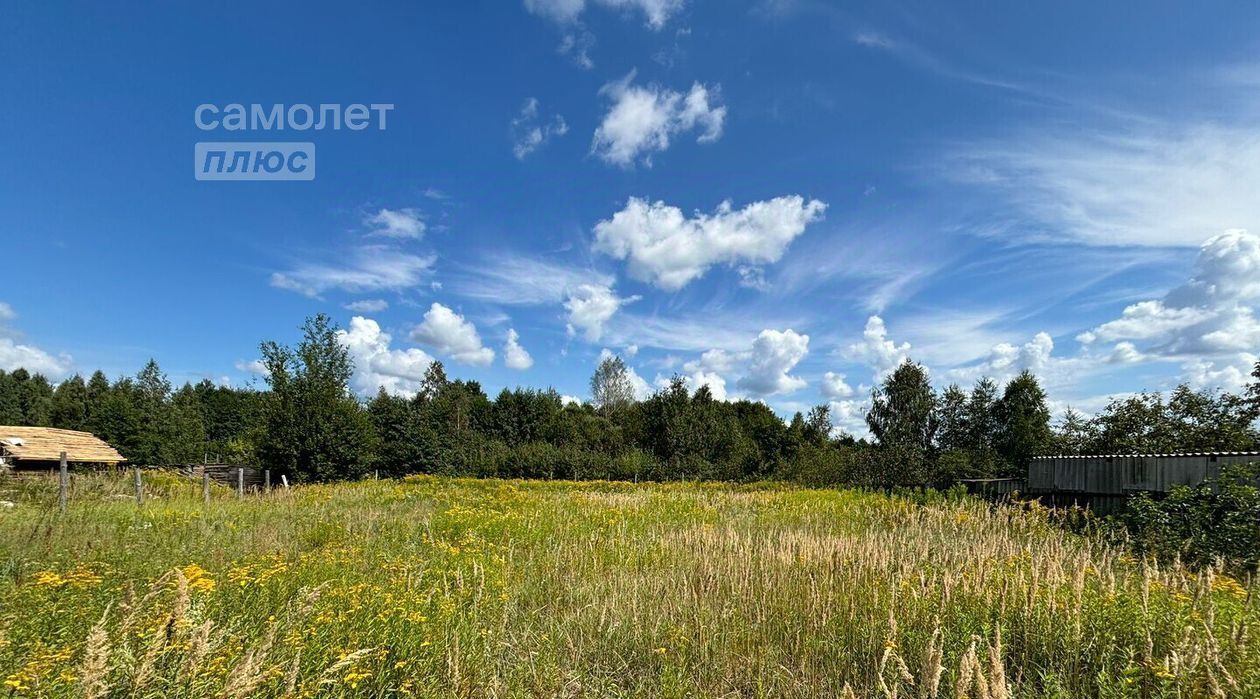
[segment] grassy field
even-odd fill
[[[1154,568],[1054,528],[1037,510],[995,509],[973,500],[918,503],[877,494],[762,487],[458,480],[428,477],[300,488],[238,502],[224,491],[207,507],[200,502],[199,486],[168,476],[152,478],[144,507],[126,500],[128,480],[78,478],[68,514],[57,514],[52,483],[1,480],[0,533],[0,680],[6,696],[93,697],[400,696],[1063,697],[1260,696],[1259,587],[1216,573]]]

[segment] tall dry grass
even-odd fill
[[[142,508],[108,496],[108,485],[90,488],[61,516],[32,489],[0,516],[0,676],[14,696],[244,697],[261,696],[698,696],[943,698],[1260,696],[1255,584],[1209,570],[1157,567],[1057,529],[1037,510],[996,508],[971,500],[916,503],[879,494],[757,487],[482,481],[419,478],[303,488],[238,502],[225,493],[205,507],[196,486],[173,482]]]

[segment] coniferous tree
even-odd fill
[[[970,437],[967,411],[969,395],[956,384],[951,384],[942,394],[938,411],[940,423],[937,434],[938,445],[942,451],[966,451],[970,445]]]
[[[168,423],[159,431],[163,438],[160,451],[161,464],[181,464],[196,463],[203,460],[207,444],[205,424],[197,395],[193,387],[187,383],[173,394],[166,410]]]
[[[110,391],[111,385],[105,373],[98,369],[91,376],[86,385],[86,412],[85,429],[90,432],[99,433],[101,429],[99,421],[104,408],[104,404]]]
[[[140,435],[143,423],[143,419],[138,392],[132,379],[124,377],[115,381],[105,393],[96,409],[96,414],[92,418],[95,434],[119,450],[125,458],[140,463],[144,463],[138,455],[142,452]]]
[[[1078,411],[1069,406],[1065,411],[1054,434],[1053,445],[1053,451],[1060,455],[1084,455],[1088,453],[1091,446],[1096,440],[1092,423],[1088,420]]]
[[[990,377],[981,377],[975,384],[971,392],[966,409],[967,439],[967,447],[977,458],[990,459],[996,450],[997,436],[999,429],[998,404],[998,386]]]
[[[21,383],[19,394],[22,413],[22,424],[32,426],[51,427],[53,389],[49,381],[41,374],[35,373]]]
[[[426,470],[427,461],[422,452],[423,442],[417,438],[417,419],[411,403],[405,398],[390,394],[382,387],[374,398],[368,403],[367,410],[379,443],[376,466],[382,474],[389,476],[401,476],[408,473]]]
[[[169,380],[152,357],[137,375],[134,384],[134,396],[139,414],[139,428],[132,444],[132,454],[128,457],[139,464],[154,465],[166,463],[168,441],[170,437],[171,412],[169,403],[171,388]]]
[[[51,412],[51,422],[53,426],[58,428],[82,431],[87,429],[88,419],[88,395],[87,386],[81,375],[77,374],[61,382],[54,391]]]
[[[937,399],[924,367],[907,359],[873,391],[871,407],[866,416],[868,427],[880,444],[877,453],[869,454],[866,463],[857,467],[861,480],[872,485],[921,485],[935,482],[938,478],[933,467],[936,432],[938,428]]]
[[[0,370],[0,424],[7,425],[23,425],[23,418],[20,394],[21,388],[18,380],[15,376],[16,371],[11,373]]]

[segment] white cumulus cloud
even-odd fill
[[[722,349],[712,349],[704,352],[698,359],[684,363],[682,377],[689,389],[693,392],[702,386],[708,386],[713,397],[717,400],[725,401],[732,397],[727,390],[727,379],[722,375],[733,370],[740,359],[736,354]],[[669,380],[662,377],[658,380],[657,384],[665,384]]]
[[[694,130],[698,131],[697,142],[710,143],[721,137],[727,109],[717,104],[720,88],[694,83],[686,94],[655,85],[639,86],[631,84],[636,74],[633,70],[625,78],[606,84],[599,93],[611,99],[611,106],[594,134],[591,152],[609,163],[623,167],[631,167],[640,160],[650,167],[652,153],[668,150],[672,137]]]
[[[424,316],[423,322],[412,331],[411,340],[433,347],[438,352],[460,363],[478,366],[487,366],[492,363],[495,356],[495,351],[484,346],[474,324],[442,304],[434,302]]]
[[[392,336],[381,330],[379,323],[369,318],[356,316],[351,319],[349,328],[337,331],[337,339],[347,349],[355,364],[355,370],[352,380],[354,389],[362,395],[372,395],[382,387],[390,394],[412,397],[419,389],[425,372],[434,359],[419,348],[395,349],[391,347]]]
[[[989,377],[1002,384],[1025,369],[1040,376],[1045,376],[1052,368],[1057,369],[1056,362],[1066,362],[1071,360],[1058,360],[1052,357],[1055,342],[1047,332],[1039,332],[1028,342],[1020,346],[1006,342],[998,343],[991,348],[987,357],[981,362],[947,371],[946,375],[953,379],[970,381],[983,377]]]
[[[639,300],[638,295],[624,298],[617,296],[611,287],[594,284],[580,284],[568,290],[564,306],[568,312],[568,328],[570,335],[575,334],[580,330],[588,341],[595,342],[601,338],[605,325],[623,305]]]
[[[868,427],[865,421],[865,416],[870,406],[870,398],[854,399],[833,400],[829,402],[833,421],[836,429],[858,438],[870,436]]]
[[[1220,380],[1219,387],[1234,388],[1245,383],[1247,359],[1260,345],[1260,321],[1256,314],[1260,296],[1260,237],[1235,228],[1203,242],[1189,280],[1160,299],[1145,300],[1126,307],[1119,317],[1080,334],[1077,338],[1086,348],[1115,343],[1110,355],[1118,361],[1175,360],[1184,362],[1184,379],[1205,385],[1212,380]]]
[[[62,378],[69,374],[73,363],[71,358],[68,354],[54,355],[36,346],[16,342],[12,338],[0,337],[0,368],[11,371],[21,367],[33,374],[37,373],[54,380]]]
[[[909,357],[911,346],[907,341],[899,344],[888,338],[887,329],[881,316],[873,315],[868,318],[864,329],[862,341],[849,346],[844,353],[848,358],[865,362],[874,369],[874,382],[879,383]]]
[[[628,272],[633,277],[667,290],[677,290],[701,276],[714,264],[766,264],[778,261],[791,243],[811,223],[820,219],[827,207],[823,202],[792,195],[752,203],[736,211],[729,200],[722,203],[713,214],[696,213],[689,218],[677,207],[632,197],[623,209],[595,225],[595,249],[616,258],[628,261]]]
[[[790,393],[805,387],[805,379],[788,374],[808,353],[809,336],[800,334],[791,329],[780,331],[767,329],[762,331],[754,341],[746,375],[738,381],[738,387],[755,396]]]
[[[509,368],[519,370],[526,370],[533,366],[534,360],[525,348],[519,344],[519,335],[515,329],[509,329],[503,351],[505,365]]]
[[[259,359],[251,360],[237,360],[234,364],[235,369],[243,373],[250,374],[265,378],[269,376],[269,372],[265,364]]]
[[[33,374],[38,373],[52,380],[57,380],[68,376],[73,366],[73,360],[69,354],[54,355],[36,346],[22,342],[16,333],[3,323],[16,319],[17,315],[9,304],[0,302],[0,368],[9,371],[22,368]]]
[[[824,374],[820,390],[823,396],[830,399],[850,398],[854,393],[854,389],[845,382],[845,375],[829,371]]]
[[[735,353],[722,349],[711,349],[702,353],[701,358],[686,363],[683,367],[687,372],[698,372],[702,371],[727,373],[733,369],[740,358]]]

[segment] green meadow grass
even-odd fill
[[[914,502],[881,494],[758,486],[500,481],[427,477],[293,488],[242,500],[217,487],[212,504],[202,504],[199,484],[150,473],[143,507],[129,500],[129,479],[77,475],[68,513],[57,512],[55,480],[0,479],[0,548],[0,691],[15,697],[465,696],[470,697],[1139,697],[1260,696],[1260,654],[1256,586],[1215,572],[1155,567],[1055,528],[1037,508],[994,507],[969,499]]]

